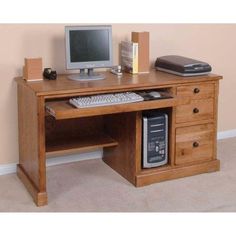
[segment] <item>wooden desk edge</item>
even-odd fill
[[[153,69],[150,73],[150,76],[156,73],[159,73],[159,77],[157,78],[157,82],[137,83],[125,84],[113,85],[101,87],[81,87],[66,89],[66,88],[55,90],[50,90],[36,89],[30,85],[37,84],[49,83],[53,83],[56,81],[50,81],[46,80],[40,81],[34,81],[28,82],[23,79],[23,77],[17,77],[13,79],[18,83],[27,86],[34,91],[37,96],[43,96],[47,97],[54,96],[68,96],[74,93],[88,93],[105,92],[103,93],[110,92],[115,92],[129,90],[129,91],[134,90],[139,90],[142,88],[146,89],[150,88],[151,89],[155,87],[161,88],[162,87],[168,87],[176,85],[185,84],[197,83],[204,82],[209,82],[215,80],[219,80],[223,78],[221,75],[212,74],[194,77],[185,77],[177,76],[162,72],[155,72]],[[132,74],[125,74],[123,80],[129,79],[136,78],[136,77],[141,78],[147,74],[130,75]],[[166,76],[168,77],[171,76],[175,76],[176,80],[174,79],[170,81],[166,80],[166,83],[160,82],[160,78],[161,79]],[[59,81],[61,77],[67,76],[70,74],[63,74],[58,75]],[[109,73],[108,71],[103,73]],[[93,81],[89,82],[92,83]]]

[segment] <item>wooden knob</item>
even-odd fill
[[[193,147],[198,147],[199,145],[199,143],[198,142],[194,142],[193,145]]]
[[[193,113],[199,113],[199,109],[198,108],[194,108],[193,111]]]
[[[195,95],[196,94],[200,92],[200,89],[199,88],[195,88],[194,91]]]

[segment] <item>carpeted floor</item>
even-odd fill
[[[47,173],[49,205],[42,207],[36,207],[31,197],[15,174],[0,176],[0,211],[5,212],[43,212],[47,211],[52,212],[151,212],[213,212],[217,211],[222,212],[236,212],[236,138],[223,140],[218,142],[218,157],[221,161],[221,171],[173,180],[155,184],[140,188],[136,188],[115,172],[99,159],[67,164],[58,166],[49,167]]]

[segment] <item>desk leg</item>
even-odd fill
[[[42,206],[47,204],[46,181],[46,171],[45,148],[45,114],[44,97],[38,97],[26,86],[18,85],[18,115],[19,137],[19,163],[17,167],[17,174],[29,192],[32,196],[37,206]]]

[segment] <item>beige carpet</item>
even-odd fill
[[[0,211],[5,212],[5,211],[42,212],[46,211],[55,212],[61,211],[72,212],[155,212],[189,212],[236,211],[236,138],[224,140],[219,142],[218,149],[218,157],[221,161],[221,171],[213,173],[204,174],[155,184],[140,188],[136,188],[115,172],[100,160],[91,160],[51,167],[47,171],[48,189],[49,205],[42,207],[36,207],[27,191],[15,174],[0,176]]]

